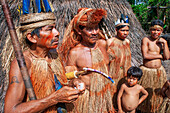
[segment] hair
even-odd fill
[[[128,25],[119,25],[121,26],[117,26],[116,29],[118,30],[126,26],[128,26],[130,28]]]
[[[31,36],[36,35],[40,38],[40,29],[41,31],[42,27],[37,27],[39,28],[36,28],[31,32]],[[34,43],[30,42],[27,38],[25,38],[26,44],[28,44],[30,46]]]
[[[151,22],[151,26],[158,25],[162,27],[164,26],[163,22],[160,20],[154,20]]]
[[[143,74],[142,70],[138,67],[133,66],[129,68],[127,72],[127,77],[133,76],[131,77],[137,77],[139,81],[140,79],[141,78]]]
[[[83,30],[85,27],[86,26],[79,25],[80,30]]]
[[[40,29],[41,31],[42,27],[37,27],[39,28],[35,28],[31,33],[31,36],[36,35],[40,38]]]

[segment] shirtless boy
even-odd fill
[[[142,75],[143,74],[141,69],[137,67],[132,66],[132,67],[129,68],[127,72],[127,82],[123,84],[122,85],[120,90],[119,91],[117,99],[118,105],[118,113],[135,113],[137,106],[141,103],[147,98],[148,94],[148,92],[140,85],[136,83],[140,80],[140,79]],[[143,94],[141,98],[139,98],[139,95],[141,91]]]
[[[163,22],[160,20],[154,20],[151,22],[150,33],[151,33],[149,37],[144,37],[142,41],[141,47],[143,58],[143,66],[139,67],[142,69],[143,73],[143,75],[141,79],[139,84],[140,84],[147,90],[149,94],[147,99],[149,100],[143,102],[141,106],[138,108],[143,112],[156,112],[159,108],[160,104],[162,103],[163,99],[160,95],[158,95],[160,92],[160,90],[167,79],[165,70],[161,63],[161,60],[168,60],[169,58],[169,50],[168,45],[166,40],[160,37],[160,36],[163,31]]]

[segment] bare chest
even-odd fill
[[[92,59],[90,50],[88,51],[84,51],[80,52],[80,53],[77,58],[76,63],[77,67],[81,70],[83,69],[81,68],[88,67],[92,67]]]
[[[151,52],[158,53],[159,54],[162,46],[161,45],[160,43],[156,43],[155,41],[153,42],[149,42],[148,45],[148,51]]]
[[[125,92],[124,90],[125,95],[131,95],[138,96],[140,92],[140,90],[135,86],[131,87],[126,87]]]

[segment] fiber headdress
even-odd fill
[[[56,19],[54,14],[51,9],[53,9],[50,5],[48,0],[23,0],[22,4],[23,2],[22,8],[21,6],[19,10],[21,15],[20,18],[20,29],[23,34],[24,32],[24,36],[27,32],[30,32],[36,28],[45,26],[51,24],[55,24]],[[29,6],[33,5],[32,6],[32,7]]]
[[[19,3],[18,8],[19,14],[21,15],[20,18],[20,26],[15,28],[17,29],[16,30],[20,44],[22,49],[26,49],[27,47],[27,45],[25,43],[25,35],[28,33],[26,32],[30,32],[35,28],[47,25],[48,22],[54,23],[55,21],[54,14],[50,11],[54,11],[51,9],[53,9],[49,2],[47,2],[47,0],[23,0]],[[2,50],[3,62],[6,62],[3,65],[4,69],[9,69],[10,64],[10,60],[14,58],[14,52],[13,47],[10,40],[10,35],[8,34],[6,43],[5,44],[5,48]],[[38,9],[42,8],[41,9],[41,12],[34,10],[38,8],[36,7],[40,7]],[[46,8],[41,5],[42,4],[48,7],[46,7]],[[40,3],[39,5],[35,3],[36,2]],[[7,70],[7,74],[8,72],[10,70]],[[33,5],[34,2],[34,7]],[[52,10],[47,10],[50,9]]]
[[[60,49],[60,51],[61,51],[65,61],[66,59],[66,57],[69,51],[72,47],[74,47],[81,42],[81,37],[82,36],[78,35],[78,31],[80,31],[80,25],[83,26],[91,26],[98,25],[104,16],[105,18],[107,14],[106,10],[102,9],[83,8],[81,8],[78,10],[78,14],[74,16],[74,17],[69,24],[66,30],[65,31],[65,32],[62,45]],[[101,32],[99,32],[99,35],[102,36]]]
[[[160,20],[152,20],[151,23],[150,31],[152,29],[159,29],[163,30],[163,26],[164,26],[162,21]]]
[[[129,26],[129,23],[128,16],[124,17],[123,13],[122,15],[121,13],[121,18],[116,21],[115,23],[115,27],[122,26],[120,25],[125,25]]]
[[[106,11],[102,9],[97,9],[85,8],[81,8],[78,10],[78,14],[74,17],[74,21],[73,25],[74,23],[73,29],[78,30],[79,30],[79,25],[84,26],[91,26],[99,24],[99,23],[103,17],[104,16],[106,16]]]
[[[162,29],[164,28],[159,25],[153,25],[155,26],[151,26],[150,29],[159,29],[164,30]]]

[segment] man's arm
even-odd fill
[[[59,102],[70,102],[79,97],[78,96],[79,91],[67,86],[65,86],[59,90],[46,97],[42,99],[34,100],[27,102],[24,101],[24,99],[26,92],[24,82],[22,78],[20,70],[16,58],[11,64],[11,66],[9,74],[9,84],[5,99],[5,111],[6,113],[27,112],[38,112],[42,111],[47,108],[58,103]],[[27,59],[26,61],[28,70],[29,70],[29,63]]]
[[[165,60],[168,60],[170,56],[169,55],[169,50],[168,45],[166,40],[162,38],[160,38],[158,42],[162,43],[163,48],[162,46],[163,50],[163,55]]]
[[[68,57],[68,59],[66,65],[69,66],[75,66],[76,68],[77,53],[76,55],[77,51],[73,50],[70,50]]]
[[[111,39],[107,39],[106,41],[107,45],[106,48],[108,51],[108,49],[111,44],[113,40],[113,38],[109,38]]]
[[[122,85],[118,93],[117,99],[118,109],[118,113],[122,113],[123,112],[121,104],[121,98],[123,94],[125,86],[125,84],[122,84]]]
[[[165,93],[165,92],[168,88],[169,87],[169,83],[168,82],[170,81],[167,80],[163,86],[161,90],[161,94],[164,98],[166,96]]]
[[[149,41],[147,37],[145,37],[142,39],[141,50],[143,55],[143,59],[151,60],[154,59],[162,59],[163,58],[161,54],[157,54],[155,55],[156,54],[152,55],[154,54],[149,54],[148,52],[149,50],[148,45],[149,47],[148,42]]]
[[[147,97],[148,96],[148,92],[141,86],[139,86],[141,91],[143,94],[141,98],[139,100],[139,104],[138,105],[142,103]]]
[[[109,56],[107,52],[107,42],[105,40],[101,39],[97,41],[98,45],[98,46],[100,49],[105,59],[106,64],[109,64]]]

